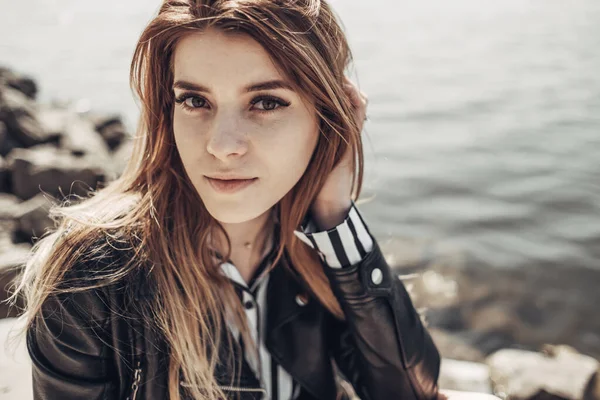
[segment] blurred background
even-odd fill
[[[347,32],[355,60],[350,76],[369,97],[369,120],[365,126],[366,175],[360,208],[387,256],[414,295],[445,358],[483,363],[487,356],[507,347],[541,352],[545,345],[568,345],[583,354],[600,359],[600,181],[600,0],[513,0],[424,0],[331,0]],[[0,0],[0,65],[35,79],[39,104],[66,103],[78,113],[120,114],[126,131],[134,132],[138,111],[127,81],[131,56],[141,30],[158,9],[159,1]]]

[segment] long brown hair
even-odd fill
[[[186,35],[213,27],[229,34],[247,34],[260,43],[301,94],[312,100],[320,122],[320,136],[311,160],[302,178],[277,204],[279,246],[274,266],[285,255],[313,293],[330,312],[339,318],[344,318],[340,306],[333,294],[319,257],[294,235],[329,173],[338,163],[347,149],[351,149],[354,174],[352,197],[355,201],[360,193],[363,176],[363,157],[360,131],[354,119],[352,105],[343,88],[344,73],[352,58],[346,38],[331,7],[324,0],[165,0],[158,13],[144,30],[135,49],[130,72],[131,85],[140,101],[141,113],[132,157],[122,175],[87,199],[75,205],[57,205],[50,212],[59,227],[36,242],[13,297],[21,293],[25,296],[27,307],[22,317],[29,327],[48,295],[89,289],[117,281],[136,269],[146,269],[156,291],[152,305],[154,323],[164,336],[170,349],[169,376],[169,397],[178,400],[180,372],[189,385],[189,395],[196,399],[216,399],[224,396],[213,376],[216,359],[210,350],[219,344],[220,321],[226,307],[234,309],[237,323],[244,323],[244,314],[229,282],[217,272],[215,261],[207,246],[208,234],[214,229],[224,231],[221,225],[209,214],[187,176],[175,145],[172,128],[173,100],[170,88],[173,82],[173,52],[178,41]],[[59,285],[65,275],[92,246],[110,246],[110,240],[97,241],[98,234],[114,238],[114,231],[126,238],[134,255],[129,262],[107,273],[103,278],[66,288]]]

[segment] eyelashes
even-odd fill
[[[291,103],[277,97],[269,95],[261,95],[252,99],[250,103],[254,105],[261,102],[263,103],[263,109],[256,109],[257,112],[264,114],[272,113],[278,110],[289,106]],[[205,107],[209,103],[202,97],[193,93],[182,93],[181,95],[175,98],[175,102],[179,105],[186,111],[191,112],[195,112]],[[274,108],[270,108],[272,103]]]

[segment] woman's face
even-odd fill
[[[176,102],[174,107],[173,126],[176,145],[186,171],[212,217],[224,223],[240,223],[256,218],[272,208],[298,181],[306,169],[319,137],[318,120],[313,106],[302,99],[299,93],[285,87],[287,82],[260,44],[247,35],[228,36],[215,29],[188,35],[179,41],[174,51],[174,83],[173,91]],[[234,191],[218,190],[207,177],[220,175],[256,179],[246,186]],[[283,86],[267,83],[279,81]]]

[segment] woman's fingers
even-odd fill
[[[366,107],[368,103],[368,96],[363,92],[359,90],[355,84],[346,77],[344,77],[344,87],[348,93],[351,99],[354,106],[357,107],[362,107],[360,106]]]
[[[368,96],[364,92],[360,91],[356,85],[346,76],[344,76],[344,81],[343,86],[349,97],[353,106],[355,109],[357,120],[362,128],[362,122],[367,119],[366,116],[366,111],[368,104]]]

